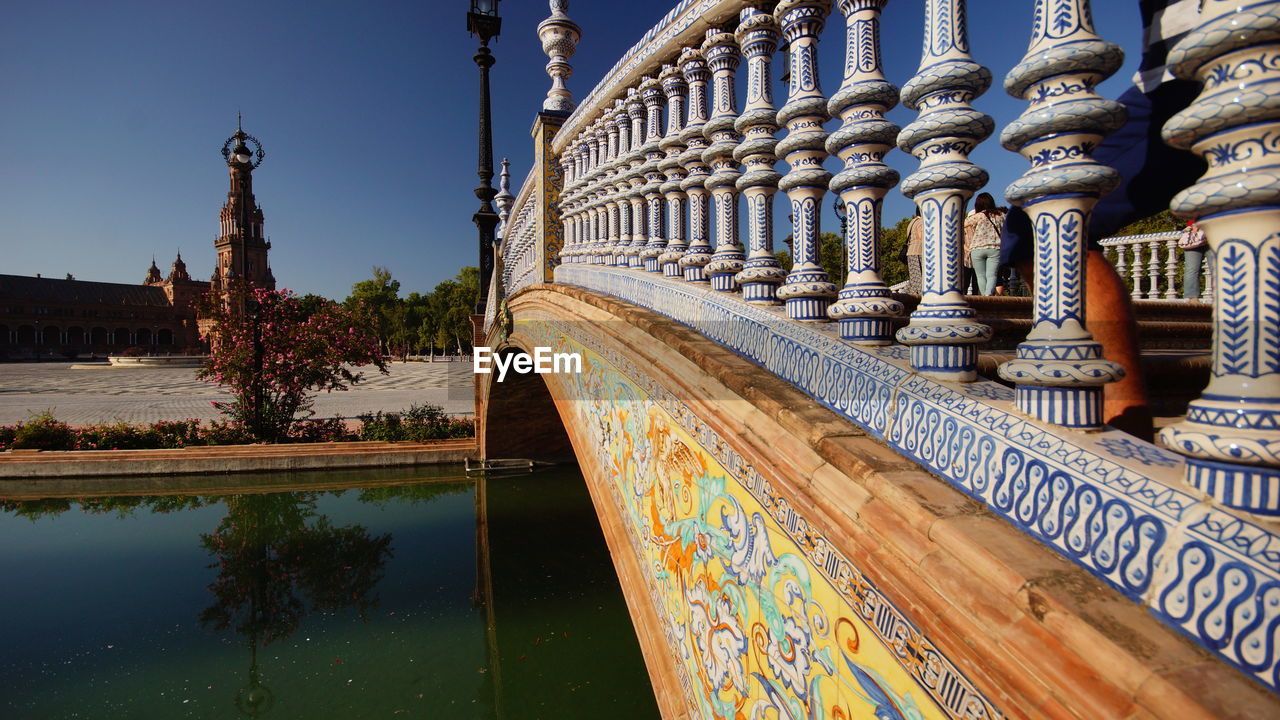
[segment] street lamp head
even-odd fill
[[[479,36],[482,45],[487,46],[490,39],[499,35],[501,26],[501,19],[498,15],[498,6],[499,0],[470,0],[470,10],[467,17],[467,27],[470,34]]]
[[[843,221],[846,217],[847,213],[847,208],[841,198],[837,196],[834,198],[833,207],[835,213],[839,219]]]

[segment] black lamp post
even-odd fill
[[[846,241],[847,229],[847,209],[840,196],[833,197],[833,209],[840,223],[840,234],[842,243]]]
[[[493,176],[492,141],[490,109],[489,71],[495,61],[488,47],[489,40],[500,34],[501,19],[498,15],[498,0],[470,0],[470,10],[467,16],[468,32],[480,38],[481,45],[473,59],[480,70],[479,146],[478,175],[481,181],[474,194],[481,200],[480,209],[472,216],[479,234],[479,289],[475,315],[484,314],[487,303],[489,286],[494,267],[495,230],[500,219],[491,203],[498,192],[490,185]]]

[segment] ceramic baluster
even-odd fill
[[[779,183],[779,188],[787,194],[791,207],[793,233],[792,254],[793,266],[776,296],[785,303],[788,318],[800,321],[818,322],[827,320],[826,312],[837,289],[818,262],[821,203],[832,175],[824,169],[826,131],[822,125],[829,117],[819,80],[817,57],[817,42],[832,4],[830,0],[783,0],[774,11],[790,51],[790,82],[788,100],[778,113],[777,122],[787,130],[787,136],[776,145],[776,152],[789,164],[789,170]]]
[[[924,48],[919,71],[901,90],[903,105],[920,113],[898,136],[898,147],[921,160],[918,170],[902,181],[902,193],[915,201],[923,219],[922,296],[907,326],[896,332],[896,339],[910,347],[910,363],[917,372],[939,380],[966,382],[976,379],[977,345],[991,337],[990,328],[974,320],[975,312],[966,303],[961,285],[964,211],[968,199],[987,182],[988,174],[969,160],[967,155],[994,131],[992,118],[972,108],[971,101],[987,90],[992,79],[989,70],[973,61],[969,53],[964,0],[926,0]]]
[[[688,85],[678,67],[674,65],[664,65],[659,76],[667,102],[667,130],[659,145],[665,155],[658,165],[667,180],[659,187],[667,205],[668,238],[665,250],[657,259],[664,276],[675,278],[682,277],[679,261],[688,245],[688,237],[685,224],[687,195],[681,188],[681,183],[686,177],[686,173],[678,158],[687,147],[680,137],[684,127]]]
[[[648,235],[639,255],[643,268],[649,272],[662,272],[657,259],[666,247],[665,226],[663,219],[664,200],[661,190],[665,177],[659,166],[665,155],[659,144],[663,138],[662,125],[662,109],[665,99],[660,81],[656,77],[646,76],[638,88],[646,110],[646,135],[642,151],[646,160],[641,169],[645,182],[641,190],[646,205]]]
[[[708,282],[704,269],[711,259],[709,203],[710,194],[704,184],[710,173],[710,167],[703,161],[702,154],[709,144],[702,131],[707,121],[707,89],[711,74],[701,50],[693,48],[684,48],[679,59],[680,68],[689,86],[688,119],[680,138],[688,148],[680,155],[680,162],[688,174],[680,187],[688,194],[690,245],[678,262],[685,280],[691,282]]]
[[[1094,32],[1088,0],[1036,0],[1031,42],[1025,57],[1004,79],[1008,94],[1028,100],[1028,109],[1002,131],[1001,145],[1028,158],[1032,168],[1006,188],[1007,200],[1026,209],[1035,232],[1033,326],[1026,340],[1018,346],[1015,359],[1000,366],[1000,376],[1014,383],[1017,409],[1037,419],[1072,428],[1094,428],[1102,426],[1102,387],[1125,376],[1122,366],[1102,358],[1101,348],[1085,325],[1085,259],[1090,213],[1098,198],[1119,184],[1118,172],[1093,160],[1090,153],[1104,137],[1125,124],[1124,106],[1099,97],[1092,89],[1122,65],[1123,54],[1117,45],[1099,39]],[[1135,292],[1140,297],[1144,265],[1136,245],[1133,258]]]
[[[712,72],[712,114],[702,133],[712,143],[703,153],[703,160],[712,168],[712,175],[706,179],[706,186],[711,194],[712,213],[715,221],[715,251],[705,269],[714,290],[731,293],[738,289],[734,277],[743,267],[744,254],[739,239],[737,180],[741,177],[734,153],[742,138],[734,126],[738,116],[736,99],[735,76],[741,57],[734,35],[727,32],[709,30],[702,47],[703,54]]]
[[[736,279],[743,292],[743,298],[751,304],[777,305],[777,288],[787,276],[775,257],[773,242],[773,200],[781,175],[774,170],[777,122],[772,90],[772,60],[780,41],[780,28],[771,13],[753,7],[742,11],[736,37],[747,63],[747,85],[746,106],[734,125],[744,139],[734,152],[734,158],[742,164],[745,171],[736,183],[746,206],[749,254]]]
[[[898,182],[899,174],[883,163],[883,156],[893,148],[900,128],[883,117],[898,102],[898,91],[883,75],[880,52],[880,15],[888,0],[837,0],[837,7],[846,17],[846,51],[843,83],[827,105],[831,115],[842,118],[842,126],[827,139],[826,149],[844,162],[844,169],[832,179],[830,190],[839,195],[845,209],[847,279],[836,303],[828,309],[828,316],[839,321],[840,337],[858,344],[885,345],[893,339],[892,319],[903,315],[904,306],[892,297],[880,274],[879,245],[881,234],[881,214],[884,195]]]
[[[1280,515],[1280,166],[1271,158],[1280,152],[1280,106],[1275,89],[1280,80],[1280,2],[1244,2],[1240,0],[1206,0],[1202,6],[1203,24],[1185,35],[1168,56],[1169,67],[1180,78],[1201,80],[1204,89],[1194,102],[1166,124],[1163,134],[1168,143],[1203,156],[1209,168],[1196,184],[1174,197],[1171,208],[1177,217],[1196,217],[1213,251],[1214,348],[1209,385],[1191,404],[1184,422],[1164,429],[1160,436],[1167,446],[1187,457],[1186,481],[1227,505],[1265,515]]]

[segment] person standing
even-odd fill
[[[1200,296],[1200,274],[1207,253],[1211,264],[1213,260],[1206,236],[1203,230],[1199,228],[1194,219],[1188,221],[1177,242],[1178,246],[1183,252],[1184,267],[1183,280],[1183,298],[1199,300]]]
[[[923,286],[922,262],[923,244],[923,221],[917,207],[915,215],[907,226],[907,242],[905,255],[909,278],[907,292],[914,295],[921,295]]]
[[[992,194],[984,192],[978,195],[974,204],[974,210],[964,222],[965,245],[968,251],[980,294],[989,295],[994,292],[1000,259],[1001,235],[1004,222],[1004,213],[997,207]]]

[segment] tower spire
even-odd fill
[[[229,168],[230,186],[226,201],[220,213],[220,230],[215,243],[218,259],[211,285],[214,292],[225,294],[230,289],[225,282],[233,276],[254,287],[274,289],[275,280],[270,271],[267,258],[270,243],[265,239],[263,212],[257,204],[253,191],[253,171],[261,164],[264,154],[261,144],[255,137],[243,132],[241,112],[237,110],[237,131],[225,141],[222,152]]]

